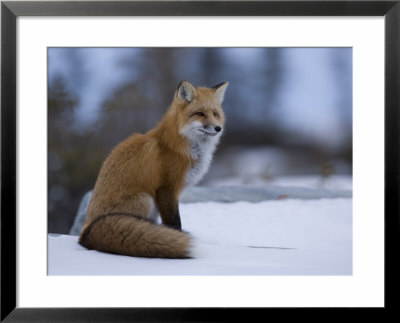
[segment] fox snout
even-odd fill
[[[207,124],[205,125],[200,122],[196,121],[195,121],[183,127],[180,132],[183,135],[187,137],[193,137],[191,136],[202,135],[215,136],[221,133],[222,131],[222,127],[218,125]]]
[[[199,129],[203,134],[211,136],[215,136],[221,132],[222,130],[222,128],[220,126],[216,125],[203,125],[203,127]]]
[[[218,133],[219,131],[220,133],[222,129],[221,127],[217,125],[218,126],[209,125],[205,125],[202,127],[206,130],[213,131],[213,130]]]

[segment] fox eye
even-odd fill
[[[196,112],[195,114],[199,116],[204,116],[206,115],[202,112]]]
[[[214,117],[219,118],[219,114],[216,112],[213,113]]]

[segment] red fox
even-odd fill
[[[189,235],[181,231],[181,223],[178,204],[179,195],[184,187],[197,184],[204,175],[209,167],[211,160],[224,128],[225,117],[221,106],[228,83],[224,82],[210,88],[202,87],[195,87],[187,81],[182,81],[175,92],[171,105],[157,126],[144,134],[134,134],[115,147],[103,164],[94,187],[83,228],[78,242],[89,249],[131,256],[165,258],[190,258],[193,241]],[[155,224],[159,215],[163,225]]]

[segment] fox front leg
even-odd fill
[[[174,191],[167,187],[161,187],[156,190],[156,196],[155,200],[157,208],[160,214],[163,224],[167,226],[171,227],[175,229],[181,230],[181,223],[179,211],[178,200],[175,195]]]

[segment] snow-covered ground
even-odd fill
[[[88,250],[78,244],[76,236],[58,235],[49,234],[48,243],[48,274],[53,275],[352,275],[352,198],[329,198],[308,200],[296,199],[271,200],[253,203],[243,201],[231,203],[207,202],[180,204],[180,210],[183,228],[196,239],[195,258],[182,260],[139,258],[109,254]]]

